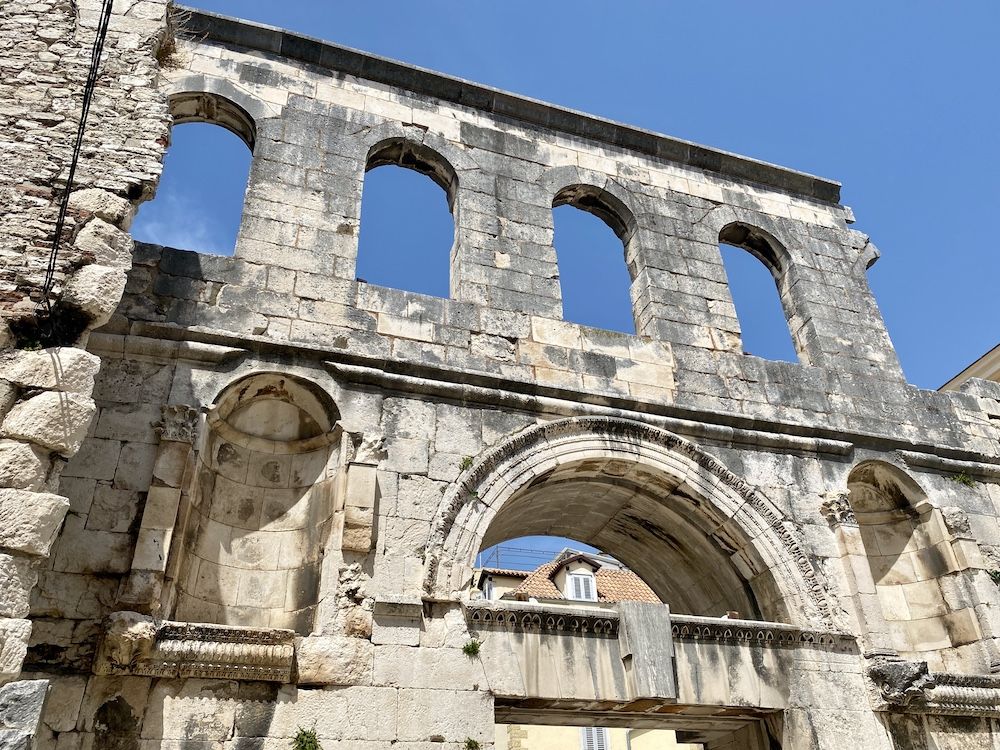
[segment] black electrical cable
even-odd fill
[[[45,278],[42,290],[50,336],[52,335],[51,304],[49,296],[54,280],[59,251],[69,204],[70,195],[82,147],[86,124],[99,72],[101,57],[110,22],[113,0],[103,0],[96,37],[92,49],[89,69],[83,92],[82,106],[65,185],[62,191],[52,244],[48,260]]]

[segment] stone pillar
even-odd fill
[[[154,465],[153,474],[139,530],[130,573],[119,602],[119,607],[147,614],[159,614],[162,598],[162,588],[169,565],[175,569],[177,561],[170,558],[171,542],[177,528],[183,533],[184,523],[177,524],[182,496],[187,496],[192,466],[193,446],[196,439],[199,416],[198,410],[188,405],[165,405],[162,410],[162,420],[156,428],[160,438]]]

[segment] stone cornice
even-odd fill
[[[237,352],[252,350],[260,356],[287,356],[291,352],[321,361],[332,374],[343,381],[409,392],[440,393],[474,402],[505,403],[520,409],[572,416],[582,413],[640,419],[692,438],[846,456],[858,447],[881,451],[904,451],[907,463],[950,471],[964,471],[973,477],[1000,475],[1000,459],[961,449],[902,440],[887,435],[781,422],[728,412],[689,408],[627,397],[601,397],[593,401],[584,393],[491,375],[407,362],[387,360],[260,336],[189,330],[173,324],[134,322],[131,329],[139,337],[223,345]]]
[[[118,612],[110,616],[94,666],[94,673],[104,675],[134,675],[164,677],[193,677],[283,682],[290,682],[294,655],[294,632],[289,630],[239,627],[197,623],[161,621],[133,612]]]
[[[503,630],[588,636],[617,637],[620,623],[620,613],[614,608],[548,604],[500,600],[467,602],[464,606],[467,623],[472,630]],[[817,647],[845,652],[854,652],[858,649],[855,638],[847,634],[817,630],[806,630],[780,623],[670,614],[671,632],[675,642],[697,642],[765,648]]]
[[[839,204],[841,183],[827,179],[598,117],[339,45],[274,27],[185,7],[179,7],[185,31],[195,38],[264,52],[326,68],[494,115],[499,119],[512,119],[534,126],[610,145],[620,149],[665,160],[741,182],[751,182],[827,204]]]
[[[878,711],[968,716],[1000,717],[1000,675],[963,674],[947,672],[929,672],[927,663],[890,659],[875,659],[868,667],[868,676],[876,690]]]

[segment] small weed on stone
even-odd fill
[[[974,479],[964,472],[960,472],[949,477],[950,480],[967,487],[974,487],[977,483]]]
[[[464,746],[466,750],[480,750],[481,746],[479,742],[471,738],[467,738]]]
[[[473,639],[463,645],[462,650],[465,655],[471,658],[477,657],[479,655],[481,647],[481,641]]]
[[[318,740],[315,729],[305,729],[300,727],[293,738],[291,744],[292,750],[323,750]]]

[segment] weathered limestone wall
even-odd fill
[[[58,483],[62,467],[78,450],[96,410],[92,394],[99,358],[83,350],[88,330],[107,321],[122,295],[133,244],[126,232],[136,204],[153,193],[168,135],[165,99],[156,89],[157,57],[167,36],[166,1],[148,0],[116,4],[105,48],[106,59],[96,88],[52,290],[52,329],[37,326],[36,319],[61,191],[65,182],[100,5],[92,0],[26,2],[11,0],[0,7],[0,259],[0,683],[18,675],[30,633],[29,594],[70,503]]]
[[[44,536],[24,674],[53,680],[38,746],[234,749],[286,747],[298,728],[315,726],[325,748],[464,748],[468,739],[488,747],[496,716],[521,707],[541,676],[555,683],[535,709],[573,712],[577,719],[673,725],[738,717],[786,748],[978,747],[997,738],[1000,595],[991,575],[1000,549],[1000,389],[983,382],[955,395],[922,391],[905,383],[863,273],[878,253],[839,203],[839,185],[559,109],[267,28],[195,13],[187,22],[190,33],[153,85],[154,3],[136,3],[117,22],[151,32],[114,61],[131,60],[123,86],[135,85],[149,119],[107,112],[95,133],[128,135],[111,153],[140,161],[127,168],[110,159],[92,194],[121,210],[111,218],[94,209],[97,228],[124,248],[114,273],[132,263],[121,303],[58,381],[3,376],[18,386],[3,426],[10,450],[39,456],[41,479],[9,480],[20,503],[0,516],[31,521],[9,527]],[[594,692],[608,683],[625,692],[636,667],[666,669],[663,651],[645,645],[632,652],[594,649],[580,634],[532,634],[544,656],[515,668],[504,648],[523,635],[469,622],[475,593],[469,575],[475,551],[520,529],[592,542],[635,569],[679,615],[702,615],[676,634],[676,696]],[[155,178],[167,107],[177,121],[212,120],[238,132],[255,152],[236,255],[232,259],[140,244],[133,254],[126,228],[132,204]],[[355,279],[360,198],[366,167],[397,162],[427,172],[448,193],[456,223],[450,300],[373,286]],[[603,215],[621,235],[632,288],[638,335],[624,335],[563,322],[551,219],[553,203],[575,202]],[[774,363],[744,354],[719,252],[720,240],[745,246],[773,269],[802,364]],[[896,549],[863,532],[857,471],[897,472],[908,489],[892,510],[934,520],[934,539],[898,538]],[[62,401],[80,424],[71,446],[20,428],[24,403]],[[69,500],[54,500],[45,519],[29,520],[21,500],[58,497],[48,469],[51,455],[68,457],[57,490]],[[870,561],[898,554],[909,578],[886,579]],[[756,630],[718,619],[725,611],[785,623]],[[48,374],[49,353],[17,354],[17,366]],[[231,393],[261,417],[228,423]],[[811,634],[823,642],[750,643],[748,639]],[[30,569],[10,621],[25,624]],[[194,593],[212,606],[191,606],[183,596]]]

